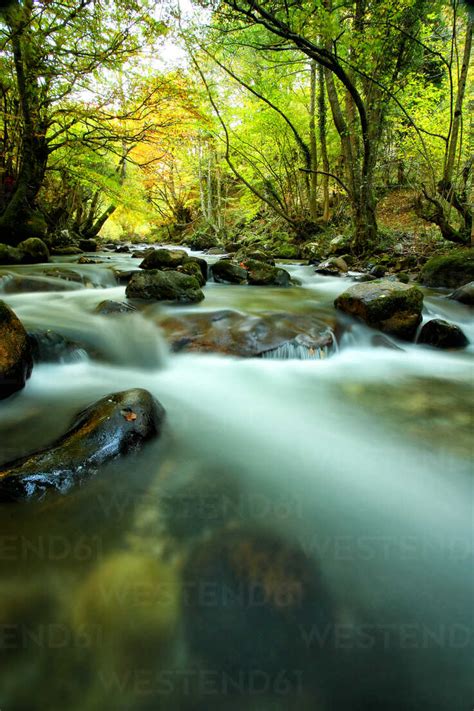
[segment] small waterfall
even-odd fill
[[[265,352],[261,354],[262,358],[268,359],[289,360],[287,359],[308,360],[321,360],[327,358],[331,351],[326,346],[314,348],[305,346],[294,341],[290,341],[283,344],[274,349]]]

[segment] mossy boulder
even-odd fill
[[[467,346],[469,342],[462,330],[456,325],[448,322],[442,319],[432,319],[424,324],[421,330],[417,341],[418,343],[442,349],[463,348]]]
[[[161,301],[170,301],[180,303],[195,303],[204,299],[204,295],[200,288],[198,280],[193,276],[172,270],[164,271],[157,269],[150,269],[145,271],[133,273],[126,287],[126,297],[132,298]]]
[[[466,284],[474,280],[474,249],[465,249],[463,250],[457,250],[448,255],[435,257],[427,261],[421,270],[420,281],[424,286],[437,287],[457,288]]]
[[[31,344],[26,331],[21,322],[16,315],[5,302],[0,301],[0,399],[4,399],[24,387],[26,380],[30,376],[33,364]]]
[[[14,265],[22,263],[22,255],[21,251],[17,248],[12,246],[0,243],[0,265]]]
[[[244,249],[239,250],[235,256],[235,259],[240,262],[245,262],[248,260],[252,260],[262,262],[271,266],[275,266],[275,261],[272,255],[259,249],[244,248]]]
[[[3,465],[0,471],[0,502],[7,502],[41,498],[50,490],[63,494],[82,481],[97,472],[98,468],[108,461],[141,448],[145,442],[160,435],[165,417],[164,409],[147,390],[134,389],[108,395],[90,406],[79,414],[69,430],[58,440],[49,447],[34,453],[22,459]]]
[[[215,670],[228,673],[242,673],[258,670],[273,679],[291,664],[293,668],[303,671],[311,669],[314,676],[318,662],[328,656],[331,645],[331,630],[334,622],[332,602],[316,564],[301,548],[264,529],[247,529],[243,528],[218,531],[208,540],[201,542],[192,549],[184,569],[183,619],[185,632],[191,651]],[[303,630],[316,628],[324,632],[325,643],[315,644],[313,650],[304,640]]]
[[[193,250],[198,251],[202,251],[210,249],[214,247],[219,247],[219,241],[218,237],[214,234],[203,232],[198,231],[186,239],[186,245],[190,247]]]
[[[29,238],[19,243],[18,248],[22,255],[22,263],[27,264],[43,263],[49,261],[50,254],[47,245],[40,238]]]
[[[474,281],[469,282],[471,283],[466,284],[453,292],[449,298],[450,298],[466,305],[474,306]]]
[[[194,256],[186,256],[182,263],[183,266],[190,264],[194,264],[198,265],[205,283],[207,282],[209,268],[206,260],[202,258]]]
[[[242,263],[247,272],[247,276],[248,284],[253,285],[287,287],[291,285],[291,279],[290,275],[286,270],[272,266],[263,262],[252,259],[247,259]]]
[[[206,284],[206,280],[203,275],[200,266],[195,262],[187,262],[177,267],[177,271],[186,274],[195,278],[201,287]]]
[[[140,264],[140,268],[145,270],[156,269],[164,269],[162,268],[174,269],[182,264],[188,255],[186,251],[182,250],[169,250],[164,248],[160,248],[148,253]]]
[[[244,284],[247,283],[247,272],[243,267],[236,263],[229,260],[220,260],[211,265],[210,269],[214,279],[218,283]]]
[[[420,289],[414,286],[386,280],[376,280],[368,283],[359,283],[351,287],[337,298],[334,303],[337,308],[365,322],[369,327],[381,330],[386,333],[409,341],[414,337],[418,326],[422,319],[423,295]]]

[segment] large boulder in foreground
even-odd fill
[[[381,330],[385,333],[410,341],[415,336],[417,328],[422,319],[423,295],[420,289],[415,286],[384,280],[377,280],[372,282],[356,284],[339,296],[334,303],[337,308],[365,322],[369,327]]]
[[[424,286],[435,287],[458,288],[474,280],[474,249],[455,250],[450,255],[434,257],[426,262],[420,274],[420,281]]]
[[[462,330],[456,325],[448,322],[442,319],[432,319],[424,324],[421,330],[417,341],[418,343],[442,349],[463,348],[467,346],[469,342]]]
[[[451,294],[449,298],[457,301],[465,305],[474,306],[474,280],[469,283],[464,285],[457,289]]]
[[[31,374],[33,362],[31,345],[27,333],[22,324],[13,311],[4,302],[0,300],[0,399],[4,399],[24,387],[26,380]]]
[[[179,303],[195,303],[204,299],[204,295],[196,278],[192,276],[175,271],[163,271],[156,269],[139,272],[135,272],[131,277],[126,289],[126,296],[129,298],[135,298],[147,300],[158,300],[171,301]]]
[[[183,250],[170,250],[163,248],[154,250],[145,256],[143,260],[139,265],[141,269],[149,270],[150,269],[162,269],[164,268],[173,269],[182,264],[187,257],[187,252]]]
[[[22,264],[28,264],[45,263],[49,261],[50,254],[47,245],[39,238],[32,237],[19,243],[18,248],[22,255]]]
[[[48,448],[39,451],[24,458],[5,465],[0,469],[0,502],[7,502],[42,498],[49,489],[63,494],[76,484],[95,473],[99,467],[109,460],[139,449],[147,440],[160,436],[165,418],[165,410],[147,390],[133,389],[108,395],[95,403],[78,415],[76,420],[66,434]]]

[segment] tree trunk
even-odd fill
[[[318,101],[319,115],[318,120],[319,136],[322,160],[322,165],[324,173],[322,181],[323,195],[323,221],[327,223],[330,216],[329,193],[329,163],[327,147],[326,130],[326,114],[325,87],[324,73],[322,65],[318,65],[318,76],[319,88]]]
[[[316,62],[311,59],[310,66],[310,114],[309,127],[310,161],[309,194],[309,202],[311,220],[316,221],[318,216],[317,201],[317,155],[316,128],[315,122],[316,102]]]
[[[30,0],[21,6],[16,1],[2,13],[10,31],[15,72],[22,126],[21,152],[19,158],[19,169],[11,196],[0,219],[0,240],[14,244],[28,236],[44,236],[46,229],[46,221],[35,211],[35,201],[44,178],[48,157],[48,145],[46,139],[46,122],[42,119],[40,93],[37,76],[37,68],[33,64],[34,53],[30,50],[33,40],[30,29],[30,21],[34,5]]]

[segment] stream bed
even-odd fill
[[[0,297],[10,305],[29,331],[48,328],[84,345],[67,362],[36,364],[24,390],[0,404],[0,455],[2,464],[46,445],[64,432],[76,412],[107,394],[130,388],[147,388],[168,412],[165,435],[136,455],[114,461],[66,497],[47,497],[37,503],[0,505],[0,711],[190,710],[321,711],[388,709],[461,711],[472,707],[472,607],[474,575],[472,555],[472,418],[474,327],[471,310],[434,290],[425,290],[425,318],[442,317],[461,326],[471,343],[464,351],[444,351],[389,340],[374,342],[375,332],[336,313],[332,301],[351,283],[349,279],[318,276],[310,266],[283,265],[301,284],[287,289],[207,283],[201,304],[179,308],[155,303],[116,318],[93,313],[103,299],[125,300],[125,285],[117,285],[116,272],[139,267],[128,254],[96,254],[105,263],[79,266],[69,258],[57,258],[49,265],[1,268]],[[171,351],[159,323],[172,315],[200,313],[227,309],[251,316],[274,313],[313,315],[335,331],[338,346],[311,359],[241,358],[220,354]],[[14,280],[29,276],[28,290],[15,291]],[[34,280],[46,280],[51,290],[36,291]],[[62,269],[74,272],[63,291]]]

